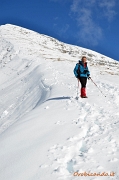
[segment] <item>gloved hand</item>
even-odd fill
[[[89,76],[88,79],[89,80],[92,78]]]
[[[89,70],[84,70],[84,74],[86,74],[88,71]]]

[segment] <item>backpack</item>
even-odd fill
[[[78,64],[78,67],[77,74],[80,75],[80,63],[76,63]]]

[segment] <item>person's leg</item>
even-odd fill
[[[80,77],[80,79],[81,87],[84,88],[86,87],[87,80],[88,79],[84,77]]]
[[[84,78],[82,77],[80,77],[81,88],[83,88],[85,86],[84,83]]]
[[[83,77],[80,78],[81,86],[81,97],[87,97],[86,94],[86,88],[87,78]]]
[[[84,88],[86,88],[87,80],[88,79],[84,77]]]

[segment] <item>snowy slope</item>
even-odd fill
[[[55,39],[23,28],[11,25],[0,26],[0,115],[0,180],[47,180],[51,179],[54,180],[61,179],[68,180],[81,179],[85,178],[90,180],[107,179],[119,179],[119,173],[118,169],[119,163],[119,145],[118,141],[119,115],[119,62],[93,51],[79,47],[66,44]],[[107,97],[103,96],[92,82],[88,81],[87,89],[88,99],[82,99],[76,100],[77,90],[77,82],[73,74],[73,68],[82,55],[87,56],[92,78]],[[79,177],[73,176],[73,172],[90,172],[94,173],[105,172],[109,173],[113,171],[116,175],[113,177]]]

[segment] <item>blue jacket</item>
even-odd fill
[[[87,63],[85,63],[85,67],[82,61],[79,61],[79,63],[77,63],[74,69],[74,73],[76,78],[84,77],[88,78],[90,75],[90,73],[88,69]]]

